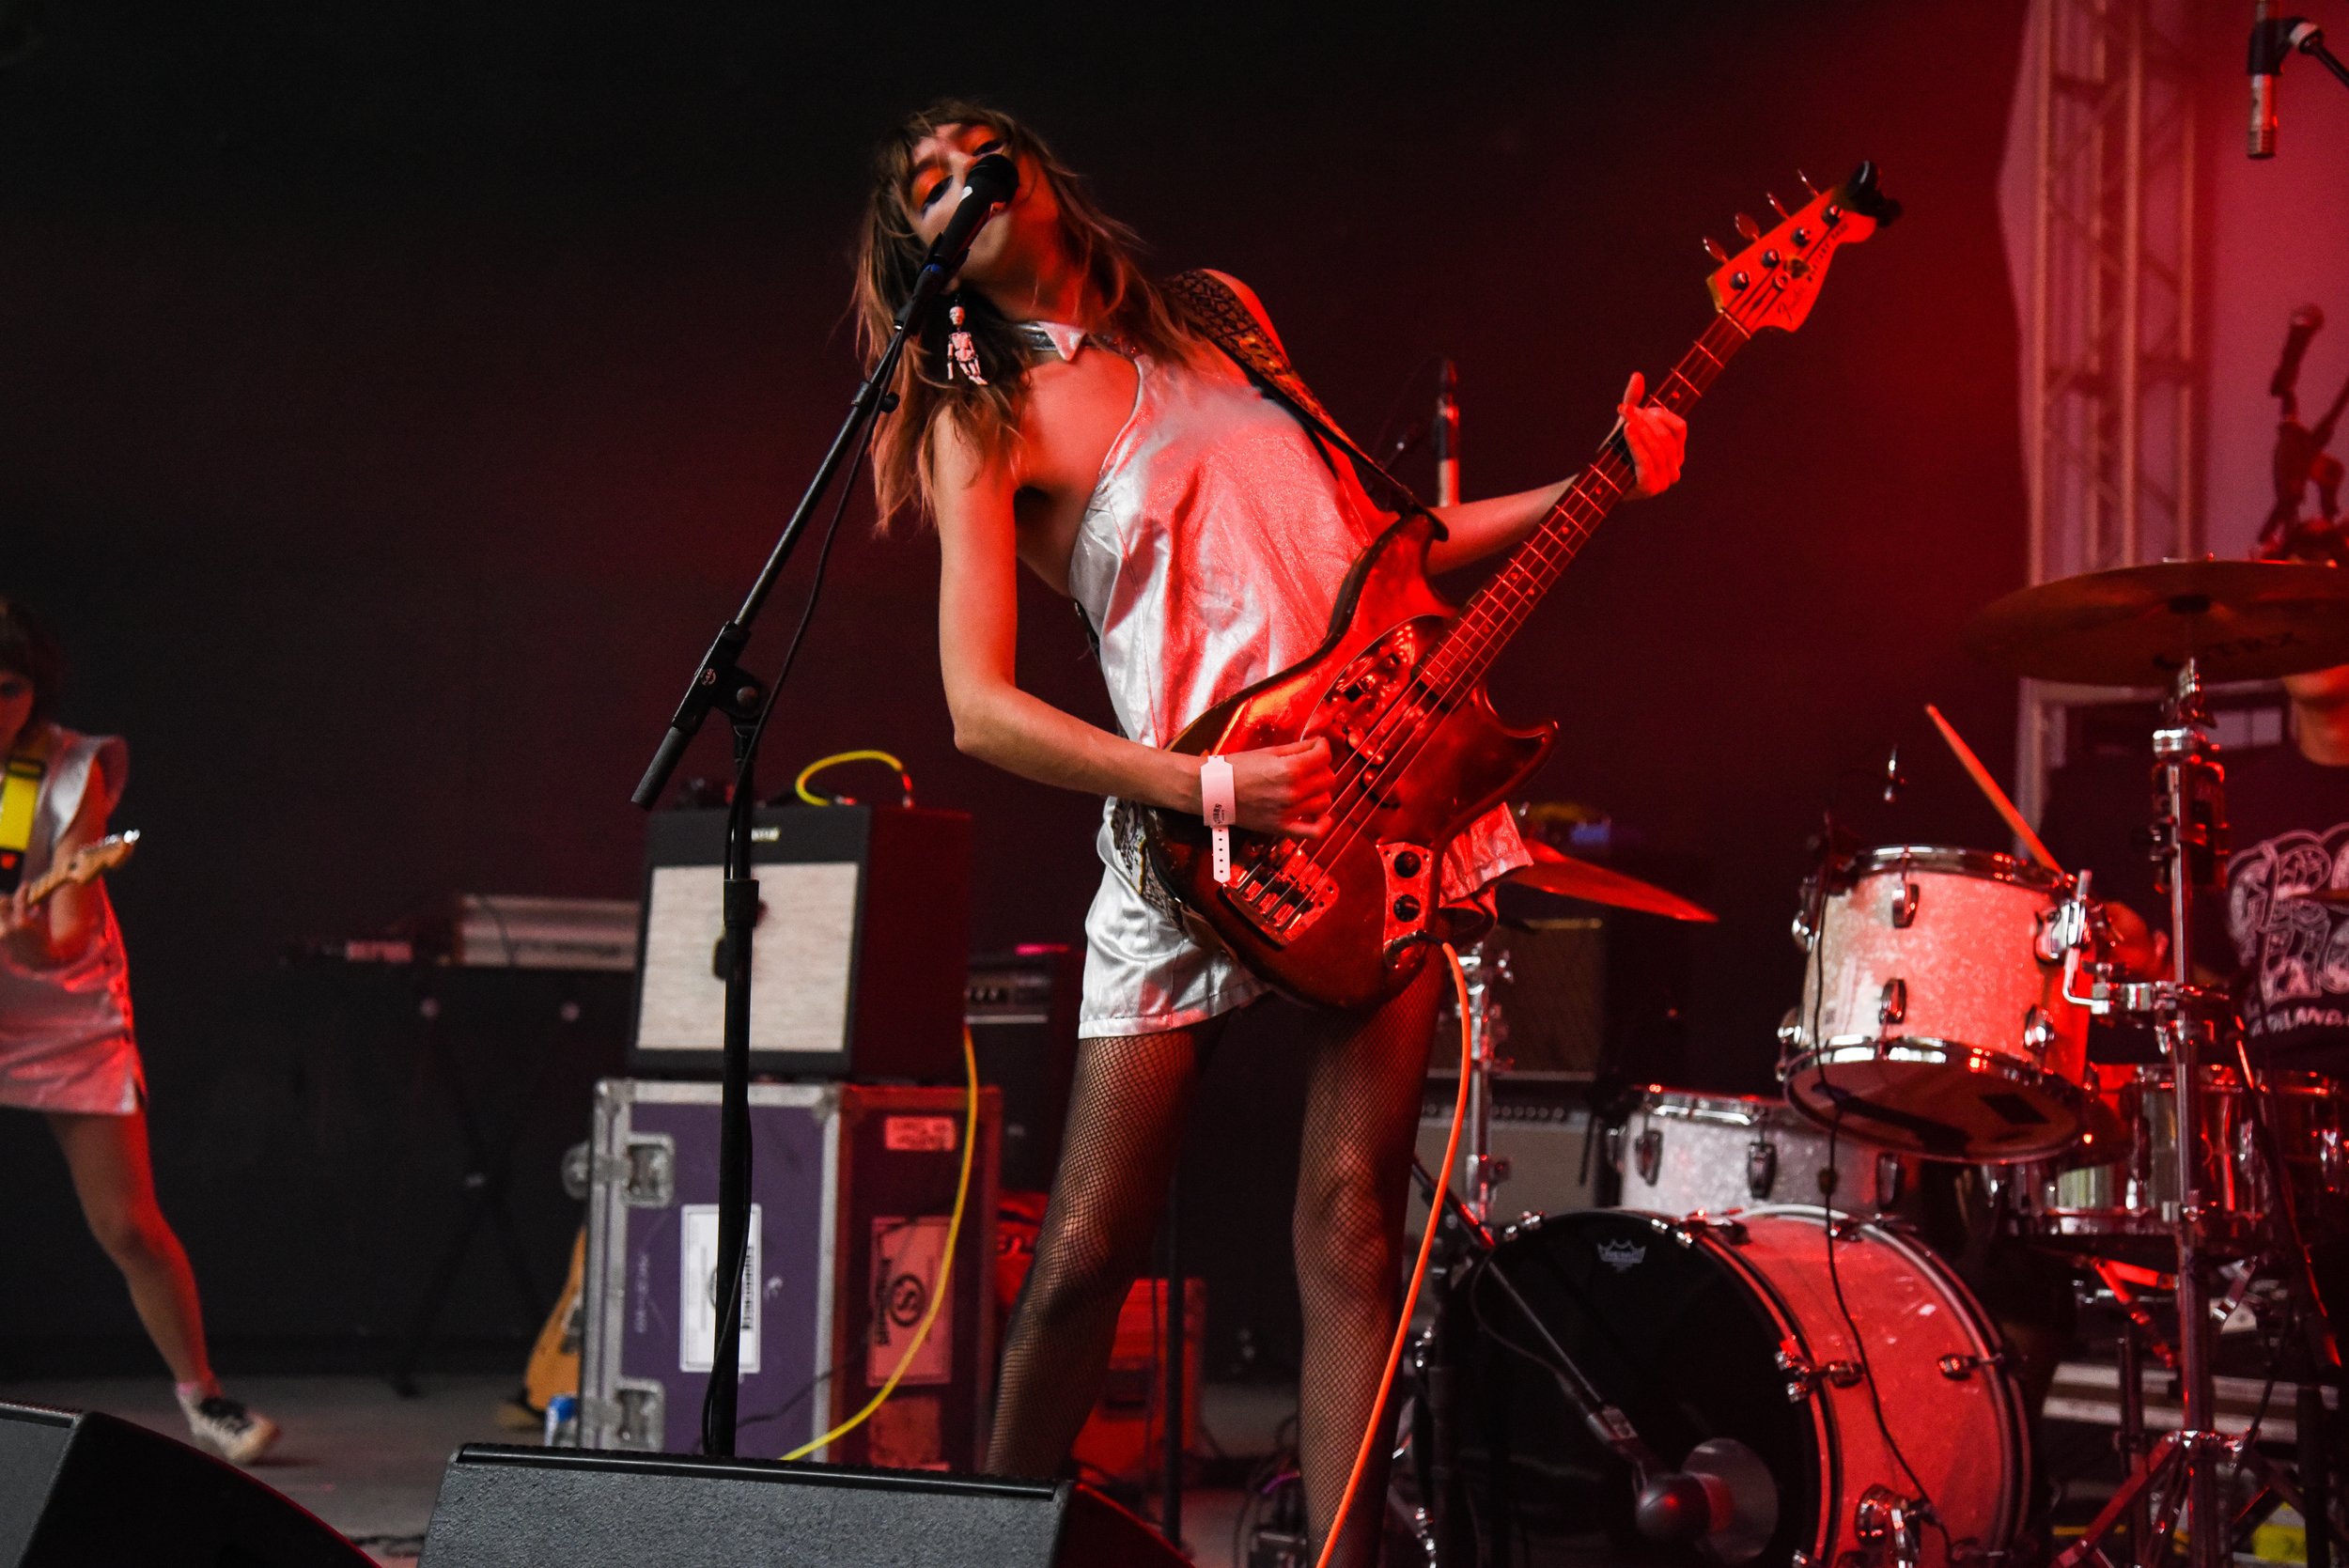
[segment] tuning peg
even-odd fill
[[[1797,169],[1797,179],[1809,196],[1815,197],[1818,194],[1817,190],[1808,179],[1807,174]]]
[[[1788,210],[1773,193],[1766,193],[1766,200],[1780,220],[1784,220],[1790,216]]]
[[[1759,239],[1760,230],[1755,221],[1750,215],[1741,212],[1735,216],[1734,222],[1735,230],[1742,239],[1750,242]]]
[[[1728,253],[1719,242],[1708,236],[1703,240],[1703,248],[1712,260],[1718,264],[1725,264],[1729,258]]]

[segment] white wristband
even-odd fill
[[[1218,884],[1229,884],[1231,877],[1230,829],[1237,815],[1233,765],[1220,754],[1210,754],[1201,763],[1202,816],[1211,829],[1214,878]]]

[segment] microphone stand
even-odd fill
[[[2306,17],[2267,18],[2254,23],[2249,42],[2249,60],[2254,75],[2277,75],[2288,54],[2295,52],[2307,54],[2322,63],[2343,85],[2349,85],[2349,68],[2325,44],[2323,26]]]
[[[758,883],[751,872],[755,753],[773,694],[739,663],[754,624],[810,520],[852,455],[859,461],[878,417],[898,404],[892,384],[909,338],[921,332],[986,220],[982,215],[949,247],[945,236],[926,259],[886,346],[853,398],[847,417],[737,613],[718,629],[630,800],[645,811],[654,808],[688,745],[712,711],[724,715],[731,727],[736,775],[727,820],[722,908],[725,969],[720,1136],[719,1276],[712,1283],[717,1323],[703,1417],[702,1452],[721,1458],[734,1455],[739,1395],[741,1308],[750,1212],[750,1126],[748,1100],[753,935],[759,914]]]

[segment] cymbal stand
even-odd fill
[[[1480,940],[1458,957],[1466,982],[1470,1048],[1470,1078],[1466,1160],[1469,1192],[1462,1204],[1480,1226],[1490,1223],[1496,1190],[1511,1174],[1508,1159],[1492,1155],[1492,1079],[1500,1069],[1498,1048],[1508,1036],[1500,1002],[1491,996],[1494,984],[1507,984],[1513,977],[1507,952]]]
[[[2182,1499],[2191,1568],[2226,1568],[2233,1522],[2219,1495],[2220,1472],[2229,1460],[2264,1470],[2265,1460],[2215,1430],[2216,1384],[2212,1366],[2210,1263],[2204,1243],[2202,1119],[2200,1114],[2204,1062],[2232,1009],[2226,995],[2190,984],[2191,912],[2196,892],[2218,885],[2224,863],[2223,774],[2208,727],[2197,661],[2191,656],[2183,662],[2154,738],[2155,798],[2155,853],[2166,876],[2170,903],[2171,977],[2164,981],[2117,983],[2100,974],[2084,996],[2075,990],[2086,939],[2075,939],[2065,959],[2066,998],[2094,1013],[2148,1013],[2171,1067],[2178,1207],[2173,1232],[2176,1248],[2177,1350],[2184,1405],[2181,1430],[2165,1436],[2078,1542],[2055,1560],[2059,1568],[2091,1560],[2109,1564],[2101,1544],[2142,1495],[2155,1490],[2162,1500],[2149,1534],[2130,1544],[2137,1563],[2154,1564],[2178,1523]],[[2077,938],[2085,922],[2070,918],[2067,929]]]

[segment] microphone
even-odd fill
[[[1739,1565],[1760,1555],[1776,1529],[1780,1510],[1777,1483],[1766,1466],[1753,1451],[1735,1439],[1717,1437],[1699,1444],[1688,1455],[1682,1469],[1639,1477],[1634,1512],[1635,1527],[1648,1541],[1671,1545],[1697,1544],[1715,1563]]]
[[[2248,154],[2253,160],[2270,159],[2276,155],[2278,75],[2289,44],[2275,17],[2275,0],[2254,0],[2254,18],[2250,34],[2247,66],[2250,83]]]
[[[1448,357],[1440,365],[1437,405],[1433,427],[1436,465],[1436,505],[1447,506],[1459,502],[1459,417],[1456,366]]]
[[[2287,398],[2294,395],[2301,362],[2314,334],[2326,322],[2321,307],[2311,303],[2301,307],[2293,314],[2281,356],[2268,390],[2270,396]]]
[[[1018,189],[1019,176],[1016,163],[1003,153],[991,153],[975,161],[966,173],[963,194],[947,225],[930,249],[925,265],[943,267],[949,273],[958,269],[976,235],[985,223],[1012,199]]]

